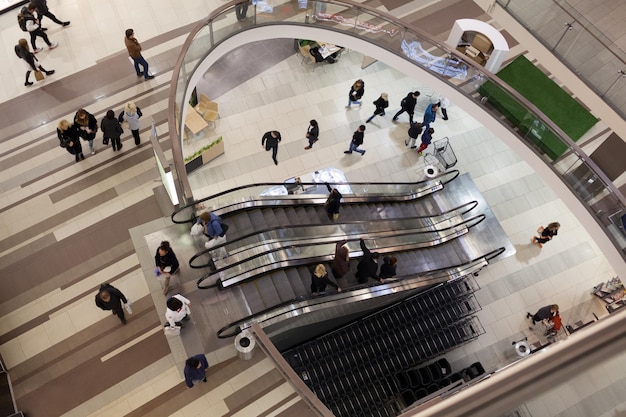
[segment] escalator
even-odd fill
[[[217,285],[220,289],[247,283],[257,278],[261,281],[270,279],[279,288],[291,285],[294,294],[298,294],[301,287],[307,287],[311,277],[306,267],[332,261],[336,241],[347,239],[351,258],[362,257],[362,252],[359,246],[359,238],[366,240],[369,248],[382,254],[393,253],[399,259],[400,273],[410,273],[421,272],[416,267],[416,257],[421,257],[419,265],[435,265],[435,267],[459,264],[463,261],[456,251],[447,250],[448,256],[443,258],[440,253],[437,261],[426,253],[414,254],[416,249],[430,248],[460,237],[469,232],[469,229],[484,220],[484,214],[466,218],[462,215],[470,212],[476,205],[475,201],[438,215],[365,222],[347,222],[340,224],[318,226],[282,228],[247,237],[226,245],[229,252],[228,258],[214,263],[215,269],[206,274],[198,280],[198,288],[209,288]],[[288,280],[282,270],[296,268],[297,280],[292,271]],[[342,282],[349,280],[345,277]]]
[[[256,323],[260,324],[273,341],[285,334],[289,334],[287,338],[293,341],[317,336],[305,328],[311,325],[330,320],[330,328],[323,328],[324,333],[340,325],[342,317],[361,316],[372,311],[376,311],[402,299],[438,284],[477,274],[494,259],[504,252],[505,248],[499,248],[465,263],[425,273],[399,276],[381,285],[361,285],[344,292],[338,293],[333,291],[312,295],[308,292],[303,295],[294,297],[290,300],[277,304],[229,324],[218,331],[218,338],[232,337]],[[304,333],[304,336],[294,336],[293,332]],[[241,289],[244,285],[235,288]]]

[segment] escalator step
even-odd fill
[[[302,223],[299,220],[294,207],[285,207],[284,209],[284,213],[289,221],[285,224],[293,225]]]
[[[244,283],[240,287],[244,295],[245,299],[252,314],[255,314],[265,309],[266,308],[261,297],[259,292],[254,282]]]
[[[279,224],[274,211],[273,209],[263,209],[262,212],[264,220],[264,224],[265,224],[267,228],[275,228],[280,225]]]
[[[261,210],[252,210],[247,212],[249,218],[253,227],[257,230],[265,229],[266,225],[264,217]]]
[[[275,216],[279,225],[284,226],[291,224],[288,220],[286,212],[285,214],[285,209],[281,207],[273,208]]]
[[[272,278],[274,274],[270,274],[269,276],[265,276],[255,280],[254,282],[259,290],[260,296],[263,301],[264,305],[268,308],[272,307],[280,303],[280,298],[277,291]]]
[[[294,293],[296,297],[305,295],[310,294],[310,274],[308,274],[308,281],[302,276],[300,271],[302,268],[296,269],[293,268],[285,270],[286,277],[288,282],[284,285],[290,285],[291,289]],[[309,271],[305,269],[308,272]]]
[[[275,288],[278,294],[281,303],[282,302],[292,300],[296,297],[295,293],[290,283],[284,270],[280,270],[270,274]]]
[[[229,239],[234,239],[234,238],[243,236],[253,232],[255,229],[250,219],[248,212],[239,212],[232,221],[230,219],[225,221],[232,229],[232,231],[229,230],[229,234],[228,235]]]

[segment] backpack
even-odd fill
[[[24,15],[20,13],[17,16],[17,18],[18,24],[21,30],[25,32],[28,32],[26,25],[26,19]]]

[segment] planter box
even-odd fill
[[[218,143],[212,146],[197,157],[185,163],[185,167],[188,174],[211,161],[224,153],[224,142],[223,140]]]

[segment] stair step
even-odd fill
[[[262,300],[267,309],[280,303],[280,298],[273,281],[272,276],[274,274],[270,274],[255,280],[255,283],[259,291]]]
[[[288,279],[286,273],[282,269],[271,274],[272,281],[277,292],[281,302],[292,300],[296,297],[295,293]]]

